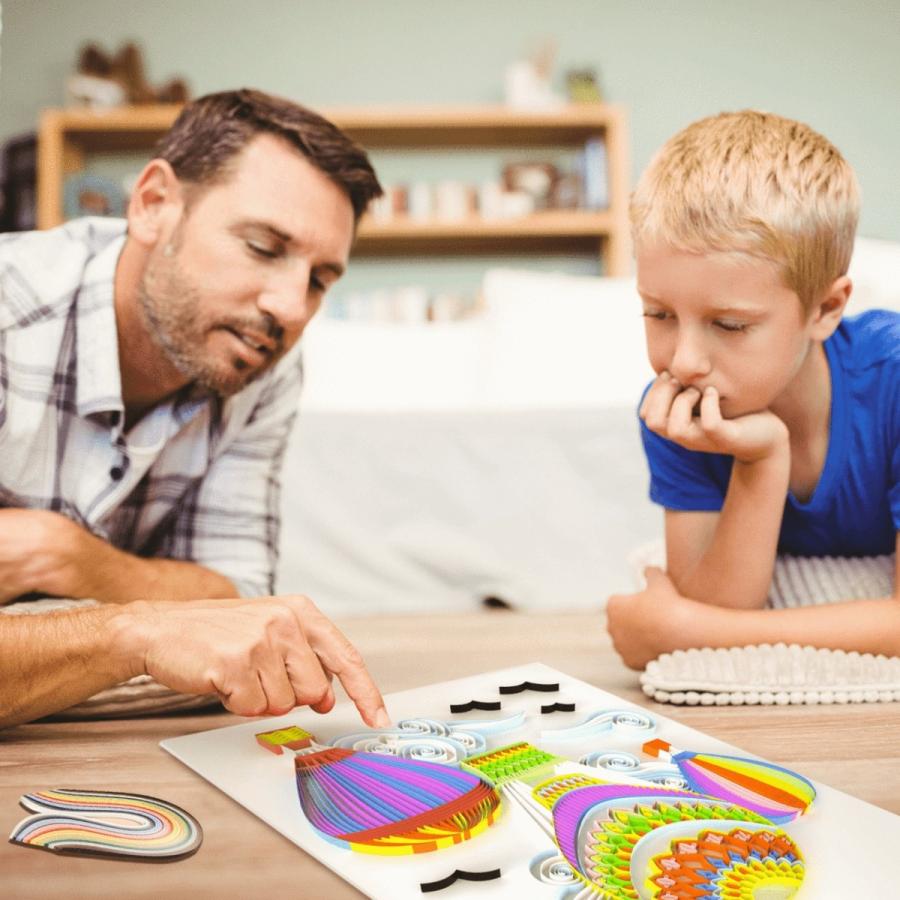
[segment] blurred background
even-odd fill
[[[329,114],[369,148],[388,195],[365,223],[350,271],[307,336],[307,390],[285,471],[286,515],[280,588],[311,593],[332,613],[377,608],[458,608],[494,597],[517,607],[589,606],[630,585],[629,554],[659,532],[660,517],[649,505],[633,410],[649,372],[645,364],[627,240],[627,193],[658,145],[692,120],[727,109],[756,107],[803,120],[829,137],[855,167],[864,195],[861,232],[880,261],[900,238],[900,182],[893,171],[900,134],[900,9],[895,0],[721,2],[646,0],[458,0],[451,4],[347,0],[3,0],[0,39],[0,141],[4,146],[4,229],[56,224],[71,215],[121,212],[130,182],[173,113],[151,102],[246,85],[283,95]],[[137,98],[145,103],[128,127],[46,118],[42,152],[36,139],[44,109],[73,109],[111,121]]]

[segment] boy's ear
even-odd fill
[[[831,284],[820,301],[814,306],[811,317],[813,326],[812,337],[819,341],[824,341],[832,335],[840,323],[852,291],[852,281],[847,275],[838,278]]]
[[[184,205],[184,191],[170,164],[164,159],[153,159],[142,170],[131,193],[127,212],[129,236],[147,247],[154,245],[161,237],[167,236],[181,217]]]

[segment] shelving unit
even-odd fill
[[[491,148],[579,148],[589,137],[602,136],[606,144],[610,205],[607,210],[545,210],[515,219],[492,220],[474,217],[461,221],[415,221],[402,217],[386,222],[361,221],[354,253],[358,256],[401,256],[426,253],[521,252],[597,252],[607,275],[624,275],[630,268],[627,209],[629,187],[627,129],[624,111],[616,106],[583,104],[545,112],[526,112],[498,106],[348,107],[321,110],[323,114],[369,149],[430,148],[460,149]],[[167,105],[123,108],[105,111],[47,109],[41,117],[38,148],[37,212],[39,228],[53,227],[63,221],[62,200],[64,177],[83,168],[87,155],[98,152],[148,151],[173,122],[180,107]]]

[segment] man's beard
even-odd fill
[[[211,358],[206,347],[206,340],[210,333],[218,328],[240,332],[244,329],[274,336],[280,331],[271,318],[262,315],[221,321],[205,320],[202,313],[202,294],[181,269],[170,245],[162,255],[166,259],[151,258],[138,286],[138,299],[145,330],[172,366],[190,382],[221,397],[231,396],[268,370],[284,354],[284,346],[279,337],[277,348],[263,366],[251,368],[237,356],[231,360]]]

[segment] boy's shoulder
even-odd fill
[[[880,309],[873,309],[844,319],[834,336],[834,348],[847,367],[858,370],[887,367],[889,370],[900,369],[900,312]]]

